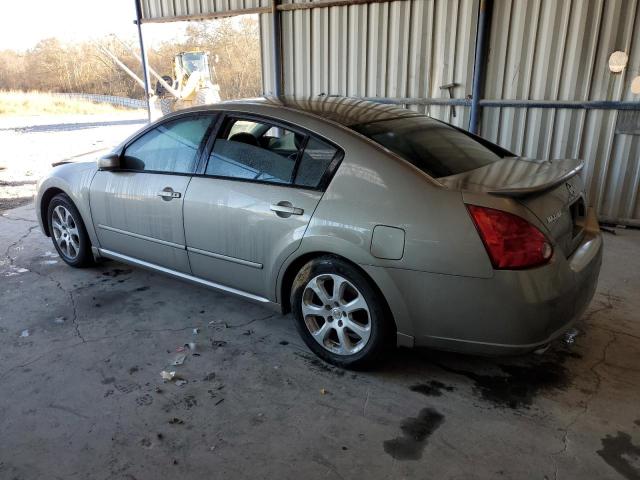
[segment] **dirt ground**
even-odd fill
[[[107,151],[143,125],[146,121],[145,112],[135,111],[129,112],[123,111],[115,114],[103,115],[69,115],[17,116],[0,116],[0,143],[2,150],[0,157],[0,212],[32,202],[37,180],[50,169],[52,163],[63,161],[81,161],[90,160]]]

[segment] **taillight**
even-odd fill
[[[552,247],[542,232],[530,223],[522,218],[510,213],[490,208],[471,205],[466,205],[488,253],[494,268],[499,269],[524,269],[546,264],[551,258],[553,251]]]

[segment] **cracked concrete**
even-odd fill
[[[640,476],[640,231],[618,230],[618,235],[607,235],[603,269],[597,295],[578,326],[581,332],[572,348],[556,343],[543,355],[490,359],[423,350],[398,350],[380,369],[370,372],[345,372],[316,360],[297,336],[291,319],[246,301],[110,261],[92,269],[71,269],[56,257],[51,241],[37,230],[32,206],[6,212],[0,216],[0,343],[0,478],[23,479],[56,478],[108,479],[189,478],[515,478],[559,479],[570,478],[631,479]],[[179,348],[191,341],[198,345],[181,366],[172,367],[187,383],[180,387],[159,377]],[[29,337],[19,336],[27,328]]]

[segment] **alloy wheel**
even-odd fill
[[[78,257],[80,249],[80,236],[77,224],[69,210],[62,205],[58,205],[53,209],[51,221],[54,238],[60,250],[68,260],[74,260]]]
[[[371,334],[371,314],[365,298],[352,282],[337,274],[322,274],[313,278],[306,284],[302,296],[302,311],[305,324],[315,341],[327,350],[337,355],[352,355],[361,350],[367,343]]]

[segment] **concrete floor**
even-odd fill
[[[32,206],[7,211],[0,219],[0,477],[4,479],[305,478],[430,478],[639,479],[640,471],[640,231],[618,230],[616,235],[607,234],[604,265],[597,294],[579,326],[581,334],[572,348],[557,343],[545,354],[506,359],[487,359],[422,350],[398,350],[379,371],[354,373],[333,368],[317,360],[297,337],[291,319],[242,300],[110,261],[94,269],[75,270],[58,261],[51,243],[36,227]],[[197,341],[197,355],[188,355],[183,365],[174,368],[187,384],[163,383],[160,375],[181,345]]]

